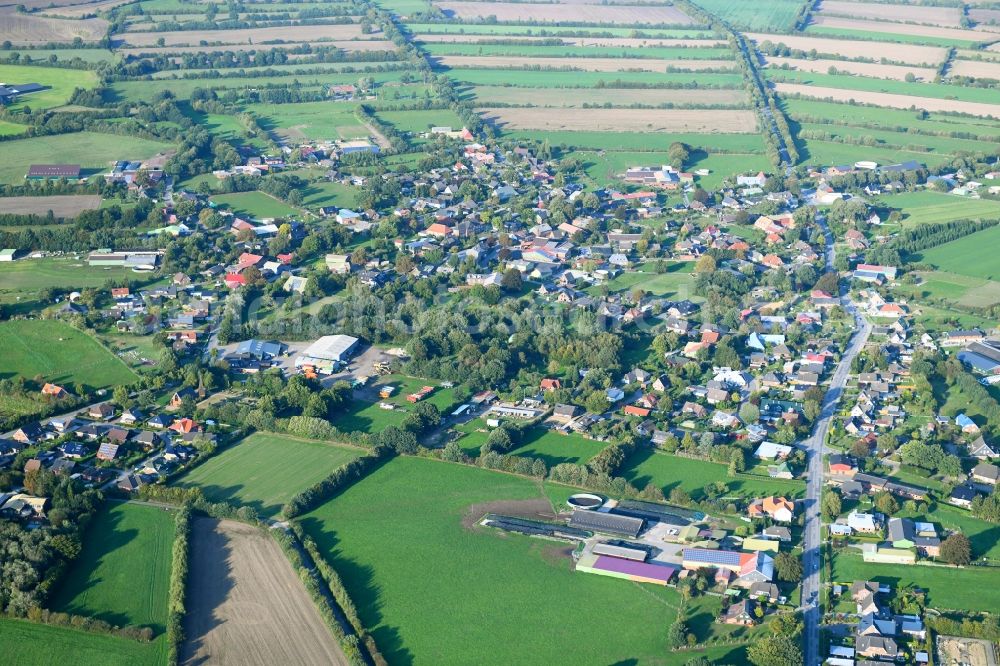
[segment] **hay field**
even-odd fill
[[[826,74],[832,66],[840,72],[869,77],[904,81],[907,74],[913,74],[918,81],[932,81],[936,73],[936,69],[907,65],[886,65],[882,64],[828,59],[805,59],[776,57],[766,56],[767,63],[776,68],[786,64],[794,70]]]
[[[744,90],[728,89],[686,89],[668,90],[646,89],[607,89],[569,88],[556,91],[550,88],[530,88],[506,86],[478,86],[473,89],[474,98],[481,104],[507,104],[546,107],[581,107],[585,104],[602,104],[609,103],[615,106],[626,106],[634,104],[653,106],[669,103],[676,105],[714,105],[743,106],[749,102]]]
[[[608,37],[560,37],[555,37],[564,45],[586,47],[636,48],[651,47],[682,48],[713,48],[728,46],[724,40],[708,39],[638,38]],[[552,40],[553,36],[507,36],[472,34],[434,34],[414,34],[413,41],[424,43],[462,43],[489,44],[509,40],[520,42],[540,42]]]
[[[846,1],[838,0],[822,0],[818,6],[818,14],[823,15],[832,15],[864,19],[872,19],[886,21],[904,21],[946,27],[960,27],[962,11],[959,7],[938,7],[909,4],[905,5]]]
[[[542,4],[491,2],[479,2],[459,0],[448,0],[434,4],[448,16],[463,19],[475,19],[495,16],[500,22],[517,21],[538,23],[566,21],[571,15],[573,21],[586,23],[641,24],[697,25],[695,21],[678,9],[670,6],[630,6],[575,4],[569,10],[565,5],[556,3]]]
[[[560,70],[574,70],[604,72],[640,71],[651,72],[665,72],[667,68],[690,71],[734,69],[735,65],[734,61],[716,60],[660,60],[640,58],[592,58],[588,57],[572,58],[514,56],[493,57],[489,56],[457,56],[443,55],[434,57],[434,61],[439,65],[451,68],[538,68],[548,68]]]
[[[841,40],[829,38],[760,33],[747,33],[748,37],[759,43],[766,41],[776,44],[784,44],[790,48],[807,52],[815,49],[819,55],[832,55],[850,59],[860,59],[874,61],[884,58],[888,61],[916,65],[938,66],[947,56],[947,49],[940,47],[894,43]]]
[[[116,48],[115,52],[128,56],[194,53],[209,53],[215,51],[237,52],[248,51],[263,52],[281,48],[287,49],[308,44],[315,46],[332,46],[348,52],[385,51],[396,51],[396,45],[389,40],[349,40],[313,41],[308,40],[296,41],[295,40],[274,44],[263,44],[257,43],[231,44],[212,46],[167,46],[161,47],[151,46]],[[294,61],[304,54],[289,54],[289,60]],[[154,35],[164,33],[147,33]]]
[[[69,43],[79,36],[84,42],[95,42],[103,38],[107,32],[109,24],[106,20],[99,18],[76,20],[61,19],[21,14],[5,14],[0,14],[0,41],[9,41],[16,46],[57,43]]]
[[[987,40],[988,36],[967,29],[931,26],[864,19],[858,19],[824,16],[820,15],[813,18],[812,25],[819,27],[861,31],[871,33],[887,33],[925,37],[968,42],[975,42]]]
[[[779,93],[800,94],[806,97],[844,102],[852,100],[862,103],[898,109],[907,109],[914,107],[932,112],[951,111],[981,117],[1000,118],[1000,105],[989,104],[885,93],[871,92],[787,83],[775,82],[774,87]]]
[[[53,16],[65,18],[80,18],[87,15],[110,10],[116,7],[132,3],[136,0],[99,0],[96,2],[85,2],[85,3],[45,9],[41,12],[47,16]]]
[[[129,32],[113,34],[113,41],[119,44],[131,46],[155,46],[159,39],[164,39],[164,46],[197,45],[202,39],[210,43],[233,44],[259,43],[277,40],[289,41],[297,44],[304,41],[328,40],[350,40],[355,39],[367,41],[366,36],[362,34],[360,26],[355,24],[346,25],[307,25],[204,31],[175,31],[135,33]]]
[[[191,554],[185,632],[186,639],[181,649],[181,663],[189,665],[211,663],[268,666],[275,664],[294,664],[304,666],[346,666],[347,661],[276,541],[269,535],[251,526],[236,522],[202,518],[194,521],[191,538]]]
[[[32,214],[45,216],[50,209],[56,217],[75,217],[82,211],[100,208],[101,200],[100,195],[56,195],[50,196],[0,197],[0,211],[12,214]]]
[[[757,120],[753,112],[734,110],[618,109],[589,109],[571,113],[553,114],[549,110],[538,108],[485,108],[479,110],[486,120],[507,129],[516,130],[525,129],[557,131],[640,132],[747,133],[757,131]]]
[[[997,79],[1000,80],[1000,62],[994,62],[967,60],[962,60],[958,59],[953,61],[948,70],[949,75],[958,76],[965,76],[977,78]]]

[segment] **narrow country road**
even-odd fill
[[[854,319],[855,331],[832,377],[818,418],[811,436],[799,445],[807,452],[807,491],[805,505],[805,527],[803,549],[802,605],[805,609],[805,622],[804,641],[806,666],[818,666],[822,661],[819,654],[820,638],[820,610],[819,601],[821,558],[820,548],[821,538],[820,503],[824,476],[823,457],[824,445],[839,401],[847,382],[854,359],[865,345],[872,330],[871,324],[864,319],[847,296],[847,285],[841,285],[840,299],[843,307]],[[826,262],[828,270],[834,270],[835,251],[833,235],[822,216],[816,218],[824,233],[826,248]]]

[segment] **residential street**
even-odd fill
[[[846,286],[842,286],[840,296],[844,308],[854,318],[856,330],[831,379],[823,404],[821,414],[815,425],[812,436],[801,443],[808,456],[807,471],[807,492],[805,504],[805,528],[803,548],[803,560],[804,578],[802,584],[802,604],[805,608],[804,653],[806,666],[816,666],[822,662],[819,653],[819,634],[820,616],[819,601],[821,556],[820,552],[821,534],[820,504],[824,474],[823,458],[824,446],[836,408],[847,382],[854,359],[865,345],[873,327],[860,314],[846,295]],[[833,270],[835,254],[833,237],[824,219],[817,218],[826,238],[828,269]]]

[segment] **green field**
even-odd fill
[[[642,289],[655,296],[668,296],[680,298],[688,298],[693,297],[693,262],[675,262],[668,264],[668,272],[660,274],[650,272],[636,271],[623,273],[609,281],[607,285],[611,292],[616,292],[630,291],[634,289]],[[587,289],[592,293],[598,293],[603,288],[599,286]]]
[[[565,434],[542,427],[537,427],[525,432],[522,445],[510,451],[510,455],[530,457],[542,459],[549,468],[561,463],[584,464],[604,448],[606,444],[574,434]],[[474,456],[479,453],[477,446],[475,451],[469,454]],[[469,441],[470,448],[473,442]]]
[[[850,146],[854,151],[866,153],[869,149],[868,138],[874,139],[876,148],[895,147],[907,152],[919,154],[929,152],[942,155],[952,156],[959,152],[983,152],[988,153],[995,149],[994,143],[948,137],[923,135],[914,133],[814,123],[800,123],[800,130],[814,133],[818,132],[825,136],[829,136],[831,141],[841,140],[854,141],[862,140],[862,144]]]
[[[200,487],[210,501],[252,506],[261,516],[273,517],[292,496],[324,478],[338,467],[361,455],[361,450],[328,443],[271,433],[255,433],[238,443],[225,449],[181,478],[176,484],[183,487]]]
[[[173,514],[163,508],[138,504],[116,503],[96,516],[84,535],[84,548],[67,573],[52,603],[53,610],[95,617],[115,625],[151,626],[158,635],[165,631],[174,526]]]
[[[297,209],[267,194],[257,191],[217,195],[210,198],[211,201],[220,207],[232,211],[235,215],[257,219],[294,217],[299,213]]]
[[[695,0],[695,3],[703,9],[736,26],[750,31],[765,31],[774,30],[783,32],[792,28],[796,15],[802,4],[797,0],[770,0],[764,3],[750,2],[746,0]]]
[[[426,132],[433,126],[450,126],[455,129],[460,129],[463,125],[461,119],[451,109],[440,109],[438,110],[391,111],[376,111],[378,118],[402,132],[410,132],[416,134]]]
[[[93,288],[100,287],[110,280],[133,279],[136,274],[126,269],[118,267],[92,267],[79,260],[53,257],[40,259],[23,259],[13,262],[0,262],[0,302],[10,303],[19,298],[23,299],[36,296],[38,292],[50,288],[73,289]]]
[[[356,399],[345,413],[333,419],[333,424],[339,429],[346,432],[361,431],[371,433],[380,431],[390,425],[401,426],[413,404],[406,401],[406,396],[415,392],[425,385],[436,386],[435,391],[423,400],[436,406],[442,414],[447,415],[455,402],[454,388],[440,388],[437,381],[398,375],[391,375],[380,378],[370,389],[369,399]],[[390,385],[397,387],[395,391],[388,399],[378,398],[379,387]],[[395,409],[389,410],[378,407],[381,402],[395,405]]]
[[[916,285],[903,284],[898,286],[899,293],[918,299],[937,298],[963,306],[974,307],[988,307],[1000,301],[1000,282],[954,274],[942,271],[919,272],[922,282]]]
[[[924,224],[938,224],[963,219],[1000,219],[1000,202],[987,199],[973,199],[932,191],[918,191],[882,196],[875,201],[876,205],[889,210],[898,210],[903,216],[903,226],[908,227]]]
[[[77,59],[90,63],[111,62],[118,60],[120,56],[108,50],[96,48],[62,49],[26,49],[12,48],[11,50],[0,52],[0,57],[7,57],[18,52],[20,61],[33,63],[48,62],[51,56],[55,55],[58,61],[67,62]]]
[[[573,572],[565,545],[474,527],[473,522],[490,508],[485,503],[506,500],[547,499],[535,481],[490,471],[417,458],[396,458],[302,519],[302,524],[341,575],[364,621],[389,663],[446,665],[468,663],[470,646],[475,646],[476,661],[485,664],[543,663],[547,664],[632,663],[682,664],[694,655],[667,652],[665,628],[673,621],[679,599],[675,590]],[[582,608],[606,609],[599,622],[567,621]],[[705,655],[717,662],[740,663],[739,649],[725,648]]]
[[[166,663],[166,641],[162,637],[148,644],[126,639],[89,633],[69,628],[42,625],[20,620],[0,618],[0,663],[24,666],[63,666],[67,664],[91,664],[103,666],[160,666]]]
[[[954,132],[970,133],[983,141],[1000,138],[1000,124],[993,120],[966,116],[953,116],[937,113],[930,113],[925,119],[918,118],[913,111],[877,107],[861,106],[807,99],[787,99],[782,101],[782,106],[793,118],[806,122],[820,122],[827,119],[838,122],[845,122],[849,124],[870,125],[899,132],[908,132],[927,134],[946,134]]]
[[[797,480],[781,480],[762,477],[758,478],[745,475],[735,478],[728,477],[726,465],[662,453],[645,449],[636,452],[625,462],[619,473],[640,490],[650,483],[661,488],[667,496],[674,487],[680,487],[697,500],[701,498],[703,488],[711,483],[721,481],[728,485],[732,497],[746,498],[770,495],[782,495],[790,498],[804,496],[805,484]]]
[[[773,169],[773,165],[765,155],[759,153],[739,154],[721,154],[705,153],[700,151],[694,155],[690,164],[686,165],[686,170],[693,172],[702,169],[707,169],[711,172],[705,176],[695,176],[697,183],[706,190],[713,190],[719,188],[725,179],[736,174],[767,172]]]
[[[4,158],[0,163],[0,183],[21,183],[31,164],[80,164],[85,174],[102,172],[110,169],[110,163],[116,160],[143,160],[169,148],[168,144],[125,135],[111,135],[92,132],[75,133],[36,137],[3,142]]]
[[[11,111],[27,107],[34,109],[44,109],[60,106],[67,103],[75,88],[91,88],[97,86],[97,74],[91,71],[29,65],[8,65],[0,64],[0,81],[11,83],[35,82],[48,87],[48,89],[25,95],[16,103],[10,106]]]
[[[853,145],[821,140],[801,138],[805,145],[800,152],[801,158],[811,164],[823,165],[844,164],[851,164],[862,159],[874,161],[880,164],[894,164],[910,160],[914,160],[931,168],[939,166],[949,161],[952,157],[930,153],[874,146]]]
[[[366,126],[360,123],[355,113],[357,102],[309,102],[290,104],[260,104],[247,106],[246,110],[254,114],[263,128],[274,134],[299,140],[319,140],[352,139],[368,137],[370,132]]]
[[[554,46],[544,45],[453,43],[421,43],[421,48],[433,56],[453,55],[474,56],[507,56],[552,57],[566,58],[566,67],[573,67],[573,58],[584,57],[621,58],[640,58],[674,60],[730,60],[733,56],[732,51],[725,47],[667,47],[645,46],[640,49],[623,47],[558,45]],[[498,65],[502,65],[502,60],[498,60]]]
[[[610,72],[562,71],[510,69],[452,68],[443,73],[458,83],[518,87],[557,88],[593,88],[598,86],[614,88],[614,82],[641,83],[668,83],[696,87],[738,88],[742,86],[742,76],[736,72]],[[667,100],[670,96],[670,89],[663,89],[663,95]]]
[[[833,558],[833,581],[849,584],[856,580],[872,580],[889,584],[895,589],[902,585],[912,585],[928,590],[927,606],[943,610],[995,611],[1000,606],[1000,589],[995,585],[996,569],[969,567],[960,570],[949,567],[935,567],[864,563],[860,555],[847,550],[836,554]]]
[[[767,79],[780,80],[803,84],[842,89],[944,99],[950,99],[989,104],[997,104],[997,97],[995,89],[962,86],[940,83],[909,82],[843,74],[826,74],[794,70],[773,69],[767,70]]]
[[[11,320],[0,324],[0,377],[22,376],[30,379],[39,374],[47,381],[59,384],[69,384],[72,390],[72,383],[81,382],[93,388],[105,388],[133,382],[137,377],[123,362],[108,351],[90,336],[58,320]]]
[[[921,262],[930,264],[942,270],[969,276],[1000,280],[1000,252],[996,252],[1000,244],[1000,226],[993,227],[927,250],[922,253]]]
[[[19,124],[6,121],[0,121],[0,137],[5,136],[10,136],[22,134],[27,129],[26,125]]]

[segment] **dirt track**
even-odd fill
[[[775,83],[775,88],[779,93],[800,94],[804,96],[819,99],[829,98],[841,102],[852,100],[862,103],[898,109],[909,109],[913,107],[931,112],[950,111],[976,116],[1000,118],[1000,104],[996,105],[914,96],[882,93],[785,83]]]
[[[592,109],[566,110],[556,113],[544,108],[488,108],[479,110],[485,120],[507,129],[526,129],[552,131],[568,130],[575,131],[647,132],[748,133],[757,131],[757,119],[753,112],[740,110],[619,109]]]
[[[937,66],[943,61],[947,53],[946,48],[938,47],[881,42],[875,43],[864,41],[843,40],[795,35],[756,33],[747,33],[748,37],[759,43],[769,41],[774,44],[782,43],[790,48],[808,52],[814,48],[820,55],[829,54],[851,59],[879,60],[883,58],[889,61],[909,64]]]
[[[695,25],[694,21],[680,10],[670,6],[625,6],[573,3],[572,9],[561,3],[538,4],[499,2],[447,1],[433,3],[447,15],[464,19],[494,16],[500,21],[546,22],[565,21],[570,17],[575,21],[590,23]]]
[[[347,661],[277,543],[270,536],[242,523],[203,518],[194,521],[185,631],[186,639],[181,651],[181,663],[191,666],[211,665],[255,666],[346,665]]]

